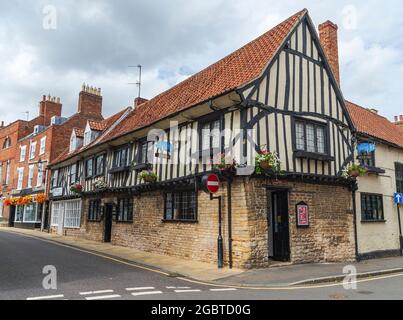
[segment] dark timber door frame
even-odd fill
[[[271,233],[269,239],[272,239],[273,244],[269,244],[272,246],[271,259],[278,261],[290,261],[290,239],[289,224],[288,201],[288,190],[273,190],[267,194],[271,197],[271,213],[270,211],[271,219],[270,227],[269,229]]]
[[[104,226],[104,241],[105,243],[109,243],[111,242],[112,234],[113,214],[113,204],[106,203],[108,204],[105,204]]]

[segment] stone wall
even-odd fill
[[[296,263],[350,261],[354,259],[354,247],[353,216],[351,208],[351,193],[346,187],[261,179],[237,178],[232,187],[232,211],[233,257],[234,266],[244,268],[267,267],[269,262],[269,238],[268,209],[270,202],[267,198],[270,194],[264,186],[272,185],[290,188],[289,199],[289,211],[291,262]],[[188,259],[213,263],[217,263],[218,209],[218,200],[211,201],[209,195],[200,191],[198,195],[198,223],[164,222],[164,202],[163,192],[157,191],[134,196],[134,206],[133,223],[113,223],[112,232],[112,244],[131,247],[141,250]],[[87,222],[88,199],[84,199],[83,204],[82,226],[80,230],[67,230],[66,234],[98,241],[103,241],[103,222]],[[228,234],[227,191],[226,184],[222,183],[220,194],[222,199],[224,250],[224,260],[228,265]],[[310,227],[306,229],[297,229],[295,218],[295,206],[302,201],[307,202],[310,210]],[[104,203],[117,201],[113,194],[103,198]]]

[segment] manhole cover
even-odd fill
[[[366,295],[370,295],[375,293],[371,291],[370,291],[358,291],[359,294]]]

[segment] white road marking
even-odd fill
[[[82,292],[78,293],[81,295],[92,295],[97,294],[112,293],[115,291],[113,290],[100,290],[98,291]]]
[[[99,296],[91,297],[87,297],[84,299],[89,300],[100,300],[109,299],[120,298],[121,296],[117,294],[113,295]]]
[[[161,291],[149,291],[147,292],[140,292],[130,293],[134,296],[150,295],[155,295],[164,293]]]
[[[211,289],[209,290],[213,292],[228,291],[235,291],[238,289],[232,288],[220,288],[222,289],[218,288],[220,289]]]
[[[197,292],[201,292],[201,290],[197,289],[193,289],[189,290],[175,290],[176,293],[186,293]]]
[[[165,288],[170,289],[192,289],[189,287],[180,287],[168,286]]]
[[[45,296],[39,297],[30,297],[26,299],[28,300],[32,300],[30,301],[39,300],[48,300],[53,299],[64,298],[64,295],[62,294],[60,295]]]
[[[154,287],[136,287],[134,288],[127,288],[124,290],[129,291],[134,291],[149,290],[153,290],[156,288]]]

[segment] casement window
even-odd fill
[[[91,159],[87,159],[85,162],[85,177],[87,178],[91,178],[94,174],[94,170],[93,166],[94,162],[92,158]]]
[[[18,178],[17,183],[17,190],[22,190],[23,186],[24,169],[25,168],[18,168],[17,171]]]
[[[30,165],[29,168],[28,175],[28,179],[27,188],[32,188],[33,184],[34,170],[34,165]]]
[[[115,168],[123,168],[129,166],[130,162],[130,146],[125,146],[125,147],[118,149],[114,151],[113,166]]]
[[[370,194],[362,193],[361,196],[361,206],[362,220],[363,222],[380,221],[384,221],[383,197],[382,195],[374,194]]]
[[[304,151],[309,153],[326,154],[328,153],[327,136],[327,127],[325,124],[321,124],[313,122],[306,120],[295,120],[295,149],[298,151]]]
[[[200,134],[200,149],[203,153],[207,151],[211,154],[211,151],[215,152],[219,152],[221,143],[220,144],[221,131],[220,120],[213,120],[215,121],[199,123],[201,127]]]
[[[5,182],[4,180],[6,186],[7,185],[9,184],[10,172],[10,164],[11,164],[10,160],[8,160],[6,166],[6,171]]]
[[[30,147],[29,161],[30,160],[31,160],[35,158],[36,148],[37,142],[31,142]]]
[[[81,200],[74,200],[70,201],[66,201],[64,205],[64,227],[67,228],[80,228],[81,224]]]
[[[54,188],[58,187],[59,177],[59,170],[54,170],[52,173],[51,184],[52,188]]]
[[[90,129],[88,132],[87,130],[84,134],[84,146],[85,146],[91,143],[92,132]]]
[[[39,155],[43,155],[45,153],[46,149],[46,136],[44,137],[42,137],[40,141],[40,148]]]
[[[95,176],[100,176],[104,174],[105,162],[105,155],[101,155],[95,158],[95,166],[94,170]]]
[[[117,212],[116,219],[119,222],[132,222],[133,220],[133,198],[122,198],[118,200]]]
[[[21,146],[20,149],[20,162],[21,162],[25,161],[26,153],[26,148],[28,147],[24,146]]]
[[[77,164],[74,164],[70,166],[70,170],[69,177],[70,185],[71,185],[77,182],[78,166]]]
[[[97,200],[90,200],[89,202],[88,217],[88,221],[99,221],[101,220],[102,212],[102,203],[100,199],[95,199]]]
[[[11,147],[12,143],[11,144],[11,139],[8,137],[7,136],[3,143],[3,149],[7,149]]]
[[[397,163],[395,164],[396,178],[396,188],[397,192],[403,193],[403,163]]]
[[[195,191],[183,191],[181,192],[170,192],[165,194],[165,213],[164,220],[169,221],[197,221],[197,196]]]
[[[51,224],[52,227],[57,227],[64,211],[64,203],[62,202],[53,202],[52,205]]]
[[[44,177],[45,167],[44,163],[40,163],[41,164],[38,164],[37,181],[37,187],[41,187],[43,184]]]
[[[147,141],[143,141],[139,143],[139,147],[138,150],[139,150],[137,162],[139,164],[150,164],[153,162],[154,154],[154,142]]]

